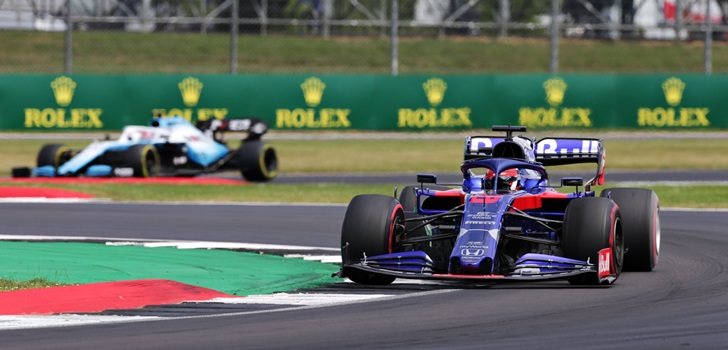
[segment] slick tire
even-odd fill
[[[60,144],[46,144],[42,146],[42,147],[37,156],[37,161],[36,163],[38,167],[46,166],[50,165],[57,168],[64,163],[69,160],[72,156],[70,148]]]
[[[273,147],[258,140],[253,141],[244,141],[241,145],[237,152],[237,158],[242,177],[248,181],[259,182],[263,182],[272,180],[277,176],[278,166],[278,160],[276,152]]]
[[[124,166],[132,168],[134,177],[139,177],[143,178],[152,177],[158,175],[160,171],[160,158],[158,152],[154,146],[150,145],[133,145],[122,154]]]
[[[387,285],[394,281],[395,277],[370,273],[345,266],[362,261],[365,256],[369,257],[393,252],[397,250],[395,239],[397,233],[403,230],[404,213],[402,206],[396,198],[382,195],[360,195],[353,198],[347,209],[342,227],[341,239],[343,271],[343,276],[347,277],[356,283],[374,285]]]
[[[577,260],[588,261],[598,266],[599,260],[598,252],[605,248],[612,248],[610,264],[617,278],[622,270],[624,251],[624,237],[622,233],[622,224],[619,207],[611,200],[607,198],[586,197],[572,200],[566,208],[563,225],[562,248],[565,256]],[[600,283],[598,275],[589,273],[571,277],[568,282],[577,285],[591,285]]]
[[[600,196],[612,199],[620,208],[625,244],[624,271],[652,271],[659,261],[660,239],[659,198],[653,190],[629,188],[604,189]]]

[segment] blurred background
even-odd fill
[[[726,38],[728,1],[714,0],[237,0],[0,0],[0,73],[124,73],[147,72],[185,73],[306,72],[416,73],[527,72],[710,72],[725,70],[727,57],[722,43]]]

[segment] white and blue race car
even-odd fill
[[[239,170],[244,178],[249,181],[268,181],[276,178],[278,165],[277,155],[273,147],[262,142],[260,137],[267,132],[267,125],[260,120],[254,119],[209,120],[193,125],[183,117],[154,117],[149,126],[126,126],[117,140],[96,141],[81,150],[75,150],[60,144],[47,144],[42,147],[37,156],[37,168],[14,168],[12,172],[14,177],[27,177],[32,175],[40,177],[71,177],[75,176],[106,177],[118,176],[123,177],[186,176],[232,169]],[[230,148],[222,138],[223,132],[241,132],[247,134],[237,149]]]

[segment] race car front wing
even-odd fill
[[[582,261],[556,256],[540,254],[526,254],[517,260],[508,274],[468,274],[434,273],[432,259],[425,252],[419,251],[406,252],[387,254],[370,257],[365,257],[362,261],[345,265],[344,268],[351,268],[372,273],[391,276],[399,278],[437,280],[462,280],[485,281],[530,281],[564,279],[583,274],[598,274],[598,266],[588,261]],[[600,278],[600,282],[610,282],[608,278]]]

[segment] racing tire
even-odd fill
[[[613,283],[622,271],[624,252],[624,236],[622,232],[622,224],[618,205],[613,201],[607,198],[589,197],[571,200],[566,209],[563,223],[562,246],[564,255],[568,258],[584,261],[588,261],[599,266],[599,251],[605,248],[611,248],[610,261],[610,269],[613,273],[615,278],[606,282]],[[568,279],[571,284],[578,285],[592,285],[601,283],[598,274],[587,273],[575,276]]]
[[[159,174],[160,170],[160,157],[156,148],[152,145],[134,145],[122,153],[124,167],[125,166],[132,168],[132,176],[144,178],[155,176]]]
[[[620,208],[625,244],[624,271],[652,271],[659,261],[660,239],[659,199],[654,191],[646,189],[628,188],[603,189],[600,196],[612,199]]]
[[[72,156],[71,149],[64,145],[60,144],[46,144],[42,146],[42,147],[37,156],[37,161],[36,163],[38,167],[46,166],[50,165],[57,168],[64,163],[69,160]]]
[[[395,277],[358,270],[346,266],[363,260],[365,256],[369,257],[393,252],[397,249],[395,239],[397,232],[403,231],[404,210],[398,200],[392,197],[381,195],[360,195],[353,198],[347,209],[343,223],[341,236],[342,270],[342,276],[347,277],[354,282],[361,284],[376,285],[387,285],[394,281]]]
[[[275,149],[270,145],[266,144],[258,140],[253,141],[244,141],[241,145],[237,152],[238,163],[240,168],[241,174],[244,179],[255,182],[263,182],[272,180],[277,176],[278,166],[278,159]]]

